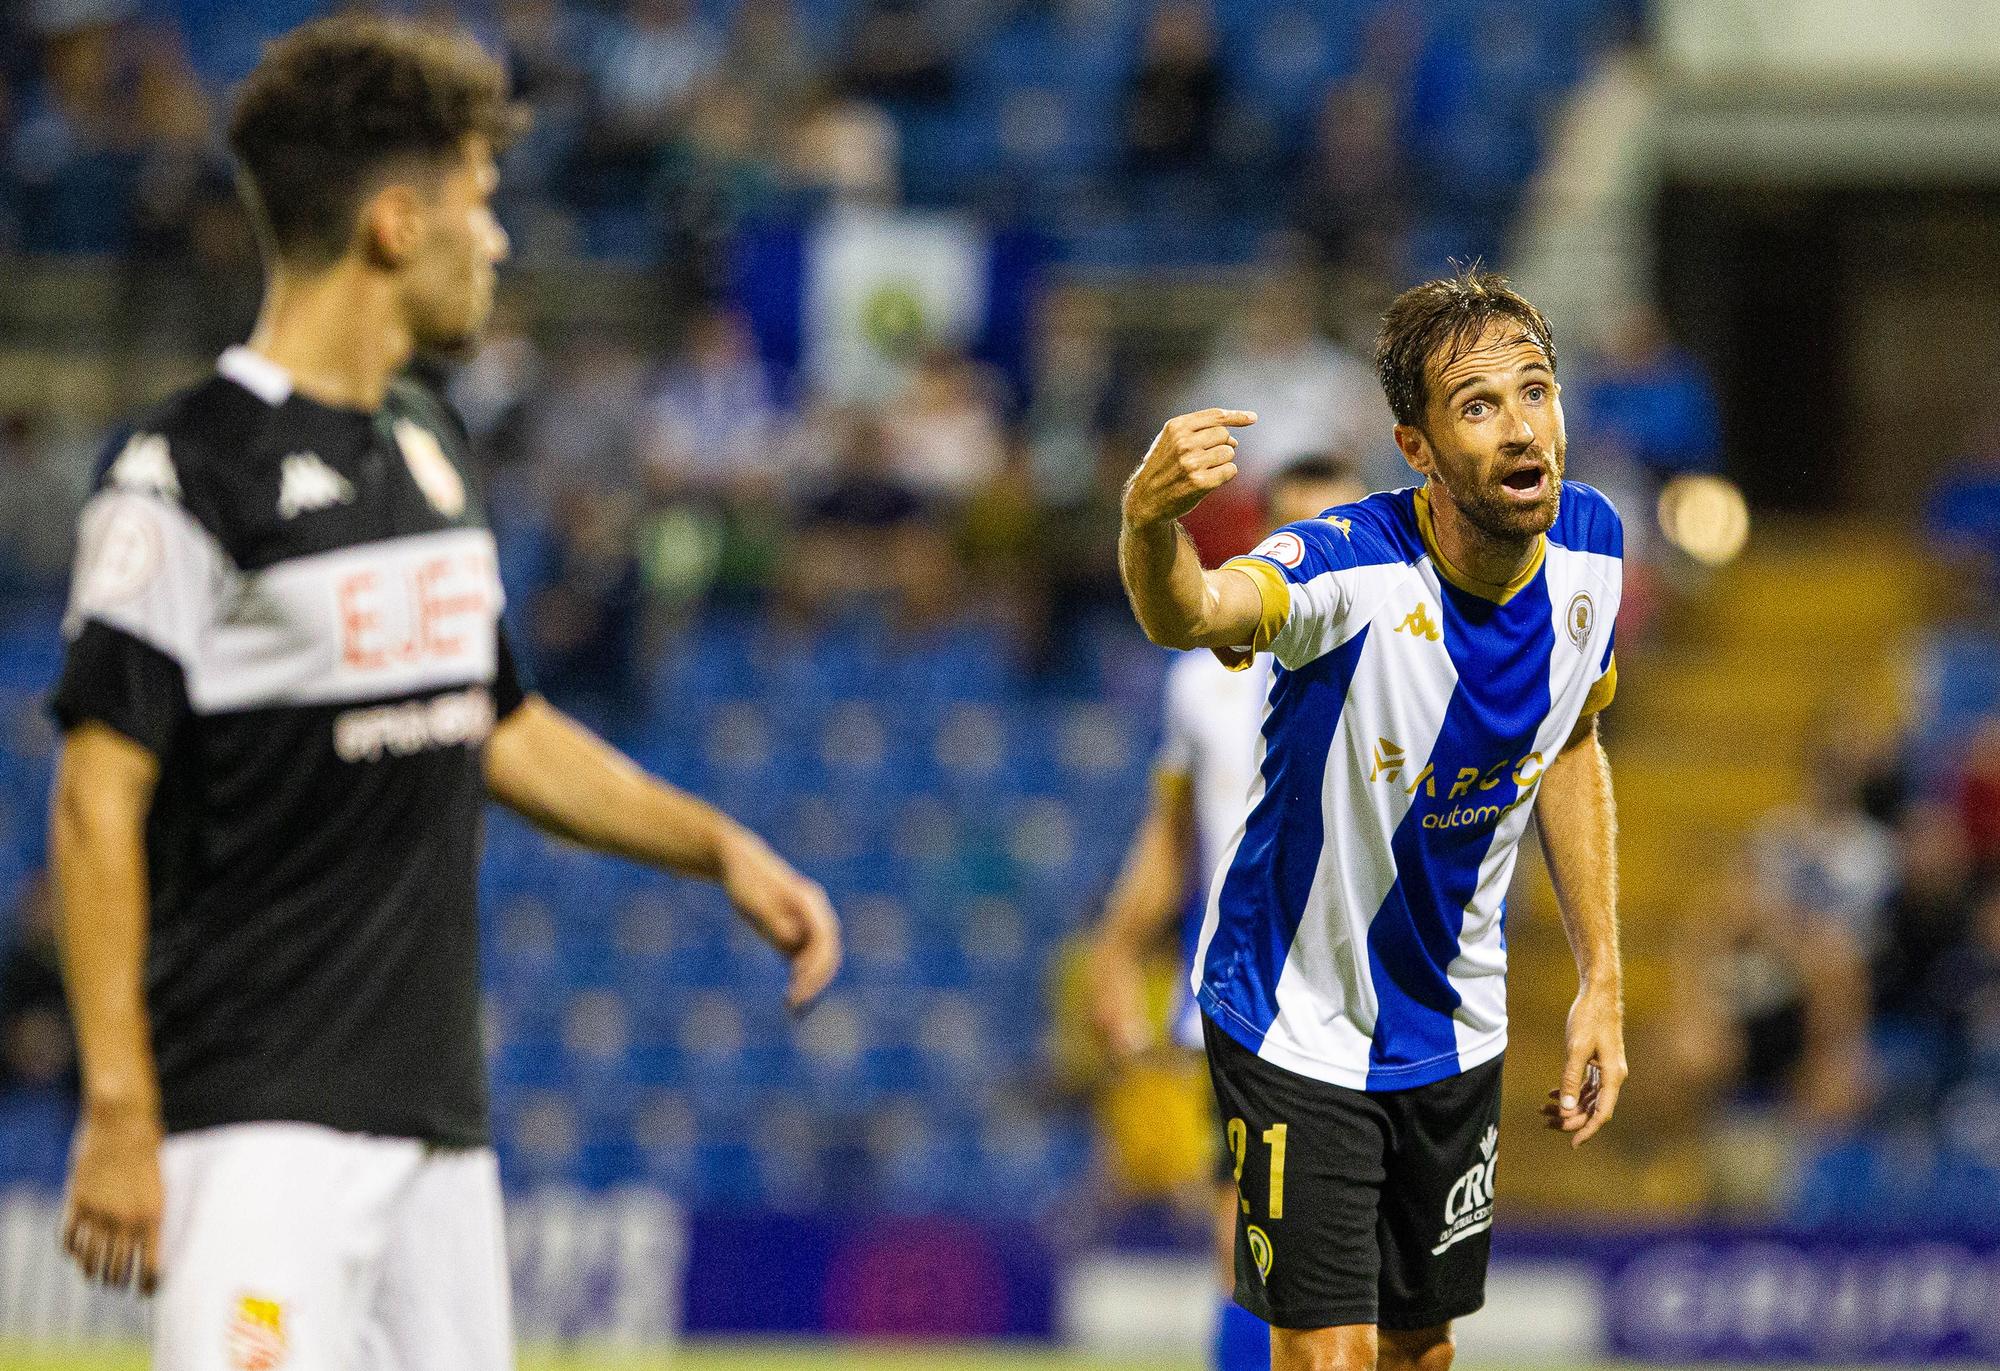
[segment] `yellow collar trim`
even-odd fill
[[[1426,484],[1414,492],[1414,504],[1419,533],[1425,547],[1441,576],[1459,589],[1503,605],[1532,581],[1541,568],[1546,557],[1547,535],[1537,535],[1533,554],[1519,574],[1504,584],[1479,580],[1457,569],[1441,552],[1436,538],[1428,488]]]

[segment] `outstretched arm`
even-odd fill
[[[538,696],[531,696],[496,726],[485,754],[486,781],[493,798],[547,831],[593,849],[720,884],[743,917],[792,963],[788,1002],[796,1011],[811,1003],[833,978],[842,957],[838,924],[824,889],[792,868],[753,833],[708,804],[647,774],[629,759]]]
[[[1210,493],[1235,477],[1236,438],[1230,429],[1255,423],[1255,415],[1243,411],[1210,409],[1170,419],[1125,487],[1119,546],[1120,573],[1139,624],[1155,644],[1178,649],[1235,647],[1251,643],[1263,614],[1263,601],[1256,583],[1246,574],[1229,568],[1205,572],[1195,549],[1177,521]]]
[[[1192,790],[1184,774],[1162,774],[1153,804],[1135,834],[1090,949],[1094,976],[1093,1024],[1114,1056],[1134,1055],[1146,1047],[1150,1036],[1144,1003],[1143,960],[1183,908],[1189,855],[1194,841]]]
[[[1593,715],[1582,722],[1542,779],[1536,812],[1543,849],[1579,974],[1580,988],[1567,1022],[1565,1064],[1561,1082],[1544,1111],[1552,1127],[1570,1134],[1575,1147],[1592,1138],[1611,1118],[1627,1072],[1623,1038],[1622,976],[1616,914],[1615,808],[1610,770]]]

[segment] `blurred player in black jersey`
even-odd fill
[[[482,809],[488,795],[561,837],[721,885],[745,919],[792,961],[792,1004],[810,1002],[837,970],[840,938],[826,895],[735,822],[640,771],[523,686],[501,625],[502,592],[463,428],[441,400],[401,375],[415,353],[464,349],[485,322],[506,240],[491,213],[496,153],[517,122],[500,70],[465,39],[403,22],[338,18],[303,28],[271,47],[238,98],[229,138],[270,268],[263,309],[250,343],[225,353],[214,375],[142,418],[115,446],[84,517],[55,710],[65,730],[51,817],[66,977],[80,1037],[85,1104],[75,1142],[64,1243],[93,1279],[157,1290],[154,1365],[174,1371],[253,1366],[464,1371],[511,1366],[505,1254],[480,1042],[475,896]]]

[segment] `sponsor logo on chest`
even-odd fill
[[[340,574],[335,583],[341,666],[351,672],[374,673],[426,663],[446,664],[463,659],[490,638],[499,606],[493,559],[483,548],[398,558],[378,565],[359,565]]]

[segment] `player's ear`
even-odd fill
[[[364,200],[359,217],[361,244],[369,258],[382,266],[397,267],[408,262],[415,254],[424,232],[423,206],[413,187],[404,183],[392,182],[382,186]]]
[[[1435,475],[1435,459],[1427,439],[1421,429],[1417,425],[1397,424],[1394,429],[1394,439],[1405,460],[1412,469],[1428,480]]]

